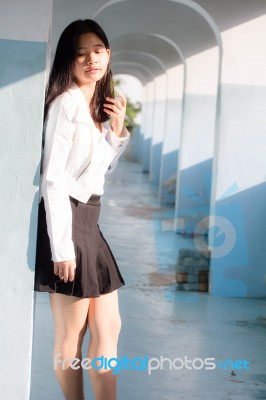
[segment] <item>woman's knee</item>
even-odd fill
[[[99,333],[103,336],[110,338],[116,339],[118,338],[122,327],[122,323],[120,315],[116,315],[115,317],[109,318],[107,320],[105,324],[104,329]]]
[[[108,317],[103,321],[99,324],[95,321],[91,320],[89,320],[89,327],[90,333],[92,338],[102,340],[117,340],[119,336],[122,327],[122,323],[120,315],[118,315],[114,317]]]
[[[122,327],[122,323],[120,315],[118,315],[110,321],[110,334],[116,337],[118,337],[120,333]]]

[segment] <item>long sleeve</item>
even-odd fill
[[[122,154],[125,150],[128,144],[130,139],[130,135],[127,129],[124,127],[123,131],[121,136],[116,135],[112,130],[109,124],[109,122],[107,126],[106,124],[107,132],[107,136],[109,144],[111,145],[116,152],[116,154],[109,168],[105,174],[109,174],[113,172],[117,165],[119,159]]]
[[[67,181],[66,166],[75,131],[74,125],[71,123],[70,110],[67,99],[59,96],[51,105],[48,115],[45,130],[45,141],[43,165],[43,172],[41,188],[45,206],[48,233],[50,240],[53,261],[63,261],[75,259],[74,245],[72,239],[72,215],[68,192]]]

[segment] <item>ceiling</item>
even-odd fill
[[[182,63],[184,59],[197,53],[215,46],[221,46],[220,32],[266,13],[266,0],[198,0],[194,1],[186,0],[114,0],[110,1],[102,0],[54,0],[53,30],[52,41],[52,55],[60,34],[67,24],[77,19],[93,18],[103,27],[110,41],[112,53],[112,68],[115,73],[126,73],[136,76],[144,84],[173,66]]]

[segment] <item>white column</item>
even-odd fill
[[[166,102],[167,80],[167,74],[162,74],[154,79],[155,88],[154,109],[154,113],[153,128],[151,146],[151,152],[150,165],[149,178],[150,182],[155,184],[159,184],[160,176],[162,150],[165,128],[165,120]]]
[[[176,214],[177,218],[184,219],[185,224],[183,229],[188,233],[193,233],[198,223],[205,217],[209,215],[211,185],[212,167],[214,147],[217,95],[219,63],[219,51],[217,47],[196,54],[186,60],[186,83],[184,105],[183,124],[181,137],[180,152],[177,181],[176,206]]]
[[[8,400],[20,399],[24,400],[29,399],[30,387],[34,298],[33,288],[37,215],[37,195],[39,179],[39,166],[41,151],[41,144],[47,49],[52,3],[50,0],[20,1],[10,0],[1,8],[0,35],[0,63],[1,143],[0,149],[1,191],[0,259],[1,267],[0,292],[1,313],[0,320],[0,337],[1,349],[0,368],[2,372],[0,380],[1,398]]]
[[[160,178],[160,190],[159,197],[162,202],[171,203],[175,202],[177,168],[179,160],[180,140],[181,133],[182,111],[184,84],[184,65],[182,64],[167,70],[167,97],[166,104],[165,123],[161,165]]]
[[[143,121],[142,130],[144,134],[143,143],[142,164],[143,172],[149,172],[151,144],[152,136],[153,132],[154,114],[154,82],[152,81],[147,84],[144,88],[144,93],[145,103],[143,115]]]
[[[266,134],[266,53],[265,49],[266,27],[266,17],[265,15],[232,28],[222,33],[223,47],[224,51],[222,68],[221,87],[221,100],[219,133],[216,144],[216,159],[214,167],[212,200],[214,219],[211,223],[221,233],[220,237],[213,238],[210,243],[212,247],[211,284],[210,290],[213,295],[234,296],[266,296],[266,278],[265,267],[266,251],[265,241],[266,209],[265,205],[266,193],[266,148],[265,144]]]

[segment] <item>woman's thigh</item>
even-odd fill
[[[83,330],[86,330],[88,314],[89,307],[90,303],[90,299],[84,299],[73,296],[66,295],[57,293],[52,293],[54,294],[50,294],[50,300],[54,321],[56,334],[57,333],[66,335],[67,333],[78,334]]]
[[[97,336],[97,338],[105,337],[109,334],[116,334],[120,331],[121,325],[121,319],[119,309],[118,292],[116,290],[110,293],[102,295],[99,297],[90,299],[90,302],[88,318],[88,326],[91,334]]]

